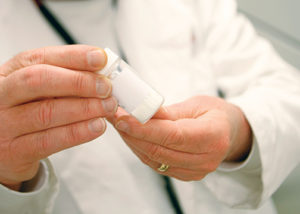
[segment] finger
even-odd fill
[[[89,97],[96,97],[105,98],[109,96],[111,92],[111,83],[107,78],[88,72],[80,72],[48,65],[36,65],[34,66],[26,67],[10,75],[6,78],[0,81],[0,105],[5,106],[11,106],[38,99],[42,97],[64,97],[68,96]]]
[[[110,124],[115,124],[118,118],[122,116],[126,116],[127,115],[128,117],[129,113],[126,112],[123,108],[119,107],[118,106],[117,111],[114,115],[110,116],[107,117],[108,122],[112,123]]]
[[[177,118],[172,111],[170,111],[168,106],[162,106],[162,108],[161,106],[152,118],[153,119],[161,119],[172,120],[176,120]]]
[[[188,99],[182,102],[176,103],[172,105],[168,106],[161,107],[158,111],[154,116],[153,118],[158,119],[162,119],[175,120],[187,118],[195,118],[199,117],[207,112],[211,107],[212,106],[216,106],[216,102],[224,102],[223,100],[215,97],[201,96],[197,96]]]
[[[203,170],[202,166],[207,160],[209,154],[202,154],[190,153],[179,151],[172,150],[150,142],[142,141],[122,133],[122,137],[128,146],[134,150],[139,152],[147,156],[151,160],[159,163],[163,163],[177,167],[194,170]]]
[[[72,147],[79,145],[92,140],[102,135],[106,128],[105,121],[101,118],[99,118],[72,124],[66,126],[58,127],[39,132],[26,135],[16,138],[11,144],[11,152],[21,159],[29,162],[33,162],[47,157],[50,155],[66,149]]]
[[[0,74],[6,76],[15,71],[22,68],[34,65],[41,64],[46,64],[76,70],[93,71],[97,71],[104,67],[106,63],[107,59],[105,52],[101,49],[96,47],[84,45],[67,45],[63,46],[46,47],[38,49],[26,51],[19,54],[1,66],[0,67]]]
[[[118,119],[115,126],[118,130],[127,134],[128,135],[138,139],[147,141],[156,144],[160,145],[167,148],[179,151],[193,153],[205,153],[208,148],[210,141],[216,140],[214,134],[213,124],[205,123],[202,118],[194,119],[185,119],[173,121],[168,120],[164,120],[152,119],[145,124],[140,124],[133,118],[129,116],[125,116]]]
[[[195,181],[200,180],[204,178],[204,176],[202,172],[193,171],[189,169],[175,167],[171,165],[169,165],[168,171],[162,172],[157,169],[161,166],[161,163],[155,162],[150,159],[145,155],[137,151],[133,151],[144,164],[149,166],[151,168],[158,173],[163,175],[168,176],[184,181]]]
[[[115,98],[111,97],[104,100],[93,98],[75,98],[53,99],[49,99],[30,103],[14,107],[7,110],[1,116],[0,132],[8,138],[12,139],[21,135],[48,129],[90,119],[98,117],[106,117],[115,113],[117,106],[117,102]]]

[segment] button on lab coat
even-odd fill
[[[177,180],[172,181],[184,213],[194,214],[199,213],[249,214],[276,213],[270,198],[285,178],[299,162],[300,140],[300,84],[299,73],[280,59],[268,42],[256,35],[252,27],[244,17],[236,13],[236,3],[231,0],[164,0],[120,0],[116,11],[109,0],[89,1],[46,1],[49,7],[76,39],[82,43],[103,47],[109,47],[115,51],[121,47],[129,63],[138,71],[139,75],[164,95],[167,104],[178,102],[195,95],[207,94],[216,97],[218,89],[224,92],[226,100],[240,107],[249,121],[254,135],[251,153],[245,162],[238,164],[222,163],[218,170],[205,177],[202,181],[184,182]],[[126,146],[112,126],[108,125],[106,133],[94,141],[51,156],[49,160],[42,160],[39,175],[39,183],[31,193],[17,193],[0,185],[0,213],[51,213],[53,206],[56,213],[68,213],[68,204],[79,213],[93,214],[100,213],[128,213],[132,214],[151,213],[174,213],[165,190],[161,177],[155,172],[141,163]],[[59,45],[63,43],[30,1],[11,0],[0,3],[0,64],[20,51],[50,45]]]

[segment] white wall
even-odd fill
[[[284,59],[300,69],[300,0],[237,0],[239,5],[239,10],[247,16],[252,22],[260,34],[270,40]],[[300,165],[286,180],[274,195],[274,200],[278,209],[279,214],[291,214],[300,213]]]
[[[300,68],[300,1],[298,0],[237,0],[239,5],[240,11],[246,14],[251,20],[256,27],[259,32],[264,36],[270,39],[274,44],[274,45],[282,56],[284,58],[296,67]]]

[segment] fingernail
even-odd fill
[[[101,118],[96,118],[98,119],[94,119],[89,122],[88,127],[89,128],[91,132],[97,132],[97,133],[105,131],[104,130],[106,125],[105,124],[104,120]]]
[[[103,52],[105,51],[98,49],[100,50],[94,50],[87,53],[87,58],[88,64],[92,67],[97,68],[101,68],[105,66],[107,58],[105,53]]]
[[[118,105],[116,98],[112,97],[104,100],[102,100],[102,105],[104,110],[108,113],[116,112]]]
[[[126,132],[130,131],[129,130],[129,126],[128,123],[127,123],[124,121],[120,121],[116,124],[116,128],[121,131]]]
[[[96,90],[100,97],[103,98],[108,97],[109,93],[110,95],[111,88],[111,84],[110,84],[108,79],[104,78],[99,78],[98,80],[97,78],[96,85]]]

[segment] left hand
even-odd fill
[[[124,140],[136,155],[146,164],[156,171],[162,163],[166,164],[170,166],[168,170],[162,174],[176,178],[185,181],[200,180],[205,177],[208,173],[215,171],[222,161],[241,161],[246,158],[250,150],[252,142],[252,134],[251,129],[242,111],[236,106],[227,102],[220,98],[204,96],[197,96],[181,103],[162,108],[159,111],[150,121],[145,124],[141,124],[131,116],[117,112],[115,116],[111,121],[115,126]]]

